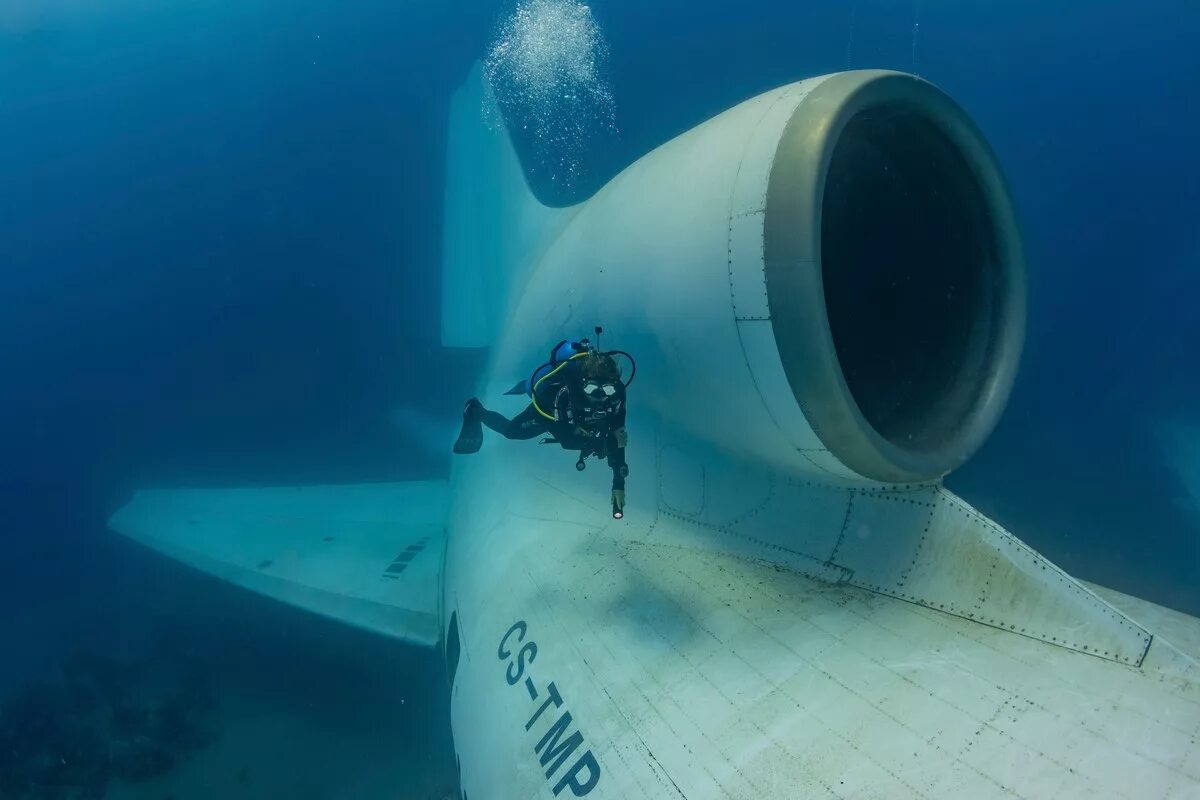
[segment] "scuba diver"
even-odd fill
[[[549,361],[538,367],[527,381],[523,380],[505,394],[511,395],[528,394],[530,406],[512,419],[485,408],[477,398],[470,398],[464,410],[462,429],[453,449],[456,454],[476,453],[482,445],[482,424],[511,440],[527,440],[548,433],[542,444],[560,444],[564,449],[580,451],[575,468],[581,471],[586,467],[585,458],[594,455],[607,462],[612,470],[612,512],[615,519],[623,519],[625,500],[625,478],[628,472],[625,456],[627,433],[625,428],[626,410],[626,390],[636,372],[636,365],[631,356],[623,351],[603,352],[585,340],[562,340],[552,349]],[[615,356],[627,358],[634,369],[628,381],[623,381]],[[596,327],[597,343],[603,328]]]

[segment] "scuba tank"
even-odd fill
[[[578,341],[565,339],[556,344],[551,350],[549,360],[541,365],[535,370],[528,383],[530,394],[539,381],[573,358],[593,352],[589,342],[586,338]]]
[[[520,381],[504,394],[509,395],[526,395],[532,398],[535,387],[542,379],[547,377],[573,358],[592,352],[590,344],[587,339],[577,340],[563,339],[551,348],[549,360],[543,363],[536,368],[530,378]]]
[[[593,346],[587,337],[579,340],[565,339],[560,341],[551,348],[549,360],[537,367],[527,381],[520,382],[505,394],[525,394],[534,399],[534,393],[539,382],[566,365],[570,361],[590,354],[600,356],[622,356],[630,362],[631,370],[629,379],[622,382],[626,388],[632,383],[637,367],[636,362],[630,354],[621,350],[603,351],[599,350],[599,339],[604,329],[596,325],[595,330],[597,344]]]

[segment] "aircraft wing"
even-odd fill
[[[1188,614],[1158,605],[1104,586],[1088,583],[1084,583],[1087,587],[1115,608],[1143,627],[1166,639],[1176,648],[1193,659],[1200,662],[1200,620]]]
[[[458,612],[465,664],[455,685],[455,713],[489,707],[487,727],[455,720],[459,752],[487,752],[490,757],[464,761],[463,787],[469,797],[490,796],[488,787],[508,786],[507,796],[533,796],[539,784],[565,798],[581,787],[590,797],[735,798],[1185,798],[1200,792],[1200,667],[1156,632],[1133,664],[1028,635],[857,584],[815,577],[816,570],[704,545],[694,531],[660,514],[646,535],[626,539],[615,527],[513,517],[491,534],[521,546],[496,575],[520,606],[500,602]],[[1171,614],[1176,633],[1194,642],[1200,637],[1200,619]],[[1114,610],[1072,581],[1068,591],[1112,616]],[[1006,567],[1000,565],[992,588],[976,586],[983,609]],[[1058,586],[1060,573],[1046,566],[1047,587]],[[1138,617],[1154,623],[1158,615],[1143,603]]]
[[[140,491],[109,520],[111,529],[197,569],[259,593],[368,630],[429,647],[438,642],[438,613],[447,493],[444,481],[326,486]]]

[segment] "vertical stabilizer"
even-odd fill
[[[508,310],[512,290],[519,285],[543,245],[544,238],[564,211],[543,206],[531,192],[512,143],[502,125],[489,126],[483,116],[486,83],[481,66],[477,61],[463,85],[452,96],[449,108],[443,235],[442,286],[442,344],[451,347],[488,347]]]

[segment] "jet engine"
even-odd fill
[[[637,354],[640,369],[630,405],[653,409],[661,423],[749,457],[796,469],[889,483],[933,481],[963,463],[993,430],[1013,384],[1025,328],[1025,275],[1013,206],[993,154],[976,126],[951,98],[921,78],[896,72],[858,70],[805,80],[750,99],[654,150],[627,168],[587,202],[562,212],[514,305],[499,357],[526,358],[554,337],[579,335],[601,322],[621,348]]]

